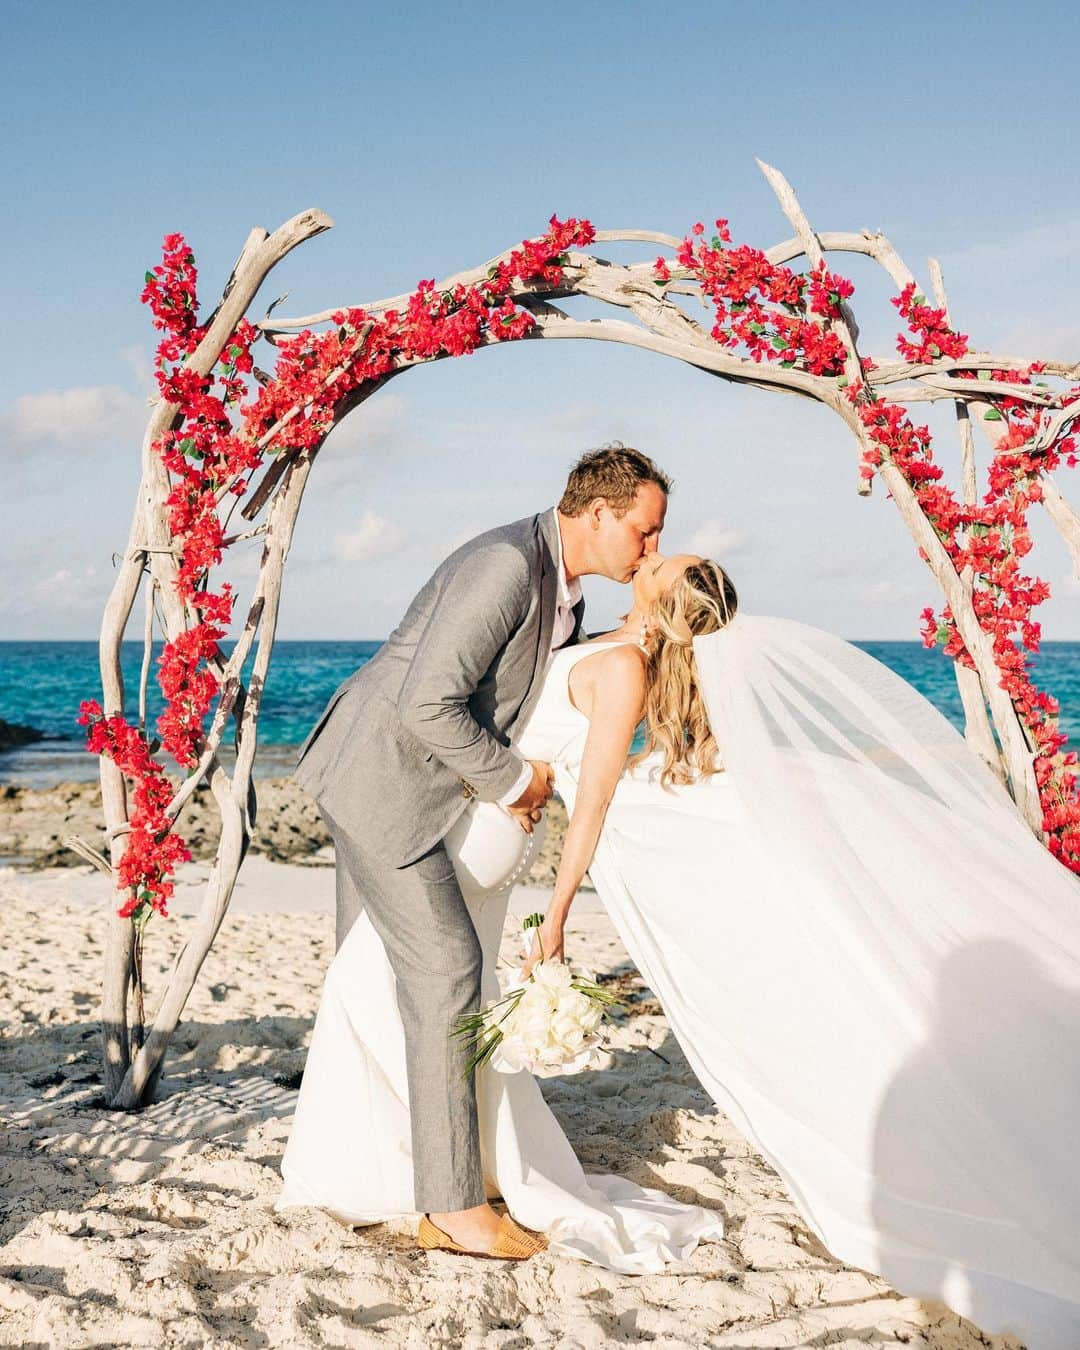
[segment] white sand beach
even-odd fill
[[[332,940],[332,871],[253,858],[243,871],[236,899],[175,1038],[159,1103],[136,1115],[121,1116],[101,1110],[95,1023],[106,885],[87,868],[0,872],[0,1026],[0,1343],[4,1346],[207,1346],[588,1347],[645,1342],[664,1347],[913,1346],[952,1350],[1016,1347],[1014,1340],[986,1337],[942,1307],[902,1297],[877,1278],[838,1264],[810,1235],[775,1174],[708,1102],[593,895],[580,896],[571,922],[569,956],[602,972],[620,972],[634,1007],[613,1029],[604,1068],[542,1086],[588,1170],[614,1171],[725,1213],[728,1235],[662,1275],[627,1277],[549,1253],[520,1266],[418,1251],[407,1226],[351,1230],[317,1211],[274,1212],[282,1154]],[[192,864],[167,922],[154,918],[146,937],[150,1002],[179,946],[205,864]],[[519,914],[543,904],[543,893],[531,888],[514,896]]]

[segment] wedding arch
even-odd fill
[[[110,917],[101,1005],[105,1087],[112,1106],[129,1110],[150,1100],[170,1037],[226,912],[252,830],[256,802],[252,776],[261,703],[271,662],[285,562],[308,476],[329,431],[388,382],[415,366],[512,340],[587,339],[623,343],[682,361],[722,379],[814,400],[838,414],[855,438],[855,489],[866,495],[879,477],[941,591],[940,607],[924,610],[923,640],[954,659],[968,740],[1000,776],[1030,826],[1067,868],[1080,872],[1080,790],[1075,759],[1058,728],[1056,700],[1033,685],[1027,654],[1038,649],[1040,628],[1031,615],[1050,589],[1021,568],[1031,545],[1027,513],[1040,503],[1064,537],[1080,574],[1080,521],[1049,475],[1077,458],[1073,427],[1080,414],[1080,363],[1022,358],[973,349],[951,322],[940,267],[928,262],[932,304],[889,240],[876,232],[815,232],[782,173],[758,161],[795,235],[766,249],[732,244],[725,219],[708,232],[698,222],[684,239],[651,230],[597,230],[586,220],[552,218],[545,234],[440,282],[422,281],[412,293],[297,317],[245,317],[265,277],[292,249],[333,225],[320,210],[304,211],[273,232],[252,230],[212,313],[199,319],[194,258],[181,234],[165,236],[162,262],[146,273],[143,296],[162,335],[155,366],[159,389],[143,439],[140,478],[130,533],[101,622],[101,700],[81,705],[90,750],[99,755],[108,857],[78,838],[67,842],[113,878],[121,901]],[[142,1005],[141,948],[146,921],[167,911],[174,868],[188,856],[181,832],[184,806],[202,781],[208,783],[219,814],[219,838],[202,905],[150,1021]],[[866,254],[884,269],[899,293],[893,301],[906,325],[893,359],[862,351],[849,281],[826,266],[826,254]],[[236,598],[212,573],[232,543],[255,537],[263,539],[260,567],[232,652],[222,650]],[[935,462],[929,428],[914,424],[908,407],[943,400],[954,404],[961,449],[961,484],[954,491]],[[141,588],[145,598],[144,651],[135,717],[127,717],[119,651]],[[166,642],[156,671],[166,704],[153,734],[145,714],[155,625]],[[624,266],[585,250],[605,242],[641,243],[661,256]],[[579,296],[603,303],[623,316],[577,320],[556,302]],[[988,436],[991,462],[981,498],[976,474],[973,422]],[[251,351],[259,340],[277,349],[273,375],[256,367]],[[236,749],[231,773],[218,750],[230,724]],[[165,773],[162,750],[187,773],[178,785]]]

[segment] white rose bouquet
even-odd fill
[[[527,979],[516,971],[504,996],[462,1019],[453,1034],[471,1038],[475,1050],[466,1072],[487,1063],[497,1072],[514,1073],[525,1070],[541,1077],[577,1073],[596,1062],[602,1044],[598,1029],[611,1008],[622,1003],[618,996],[600,986],[590,974],[572,972],[564,961],[545,961],[542,956]],[[533,913],[523,922],[526,933],[541,926],[543,916]]]

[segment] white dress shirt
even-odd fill
[[[553,511],[558,546],[557,567],[557,602],[551,641],[551,652],[560,647],[572,636],[575,621],[573,609],[583,596],[579,579],[567,580],[564,565],[561,533],[557,507]],[[531,765],[525,762],[517,780],[511,790],[497,801],[500,806],[507,807],[517,800],[530,784],[532,777]]]

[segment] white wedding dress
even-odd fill
[[[415,1213],[405,1043],[396,1000],[395,979],[381,940],[364,912],[360,914],[329,968],[308,1054],[293,1125],[282,1166],[284,1186],[276,1207],[314,1204],[355,1225],[378,1222]],[[723,1236],[722,1216],[612,1174],[586,1174],[530,1073],[502,1074],[484,1065],[475,1074],[481,1155],[489,1194],[502,1196],[515,1220],[546,1235],[551,1249],[628,1274],[656,1273],[689,1256],[700,1241]],[[500,997],[496,967],[511,888],[529,870],[542,841],[542,826],[530,836],[498,805],[473,801],[445,839],[483,950],[482,1001]],[[515,746],[524,757],[573,767],[579,764],[589,723],[569,702],[565,680],[574,661],[596,649],[580,646],[555,653],[528,726]]]
[[[698,672],[726,772],[690,786],[664,790],[648,763],[622,777],[609,808],[590,875],[632,959],[662,1003],[674,1034],[709,1094],[782,1176],[807,1222],[838,1260],[883,1274],[904,1295],[939,1299],[989,1332],[1014,1331],[1034,1350],[1076,1350],[1080,1345],[1080,1178],[1074,1139],[1080,1114],[1080,884],[1032,837],[1006,793],[946,720],[904,681],[855,647],[801,624],[740,615],[726,629],[695,642]],[[389,966],[371,926],[361,918],[331,966],[284,1165],[283,1203],[319,1204],[356,1222],[412,1210],[404,1052]],[[480,1072],[477,1081],[484,1168],[518,1220],[548,1233],[553,1245],[621,1271],[650,1271],[721,1230],[719,1215],[683,1206],[619,1179],[584,1175],[531,1077]],[[588,722],[569,700],[568,672],[602,643],[557,651],[519,750],[555,764],[557,789],[572,812]],[[507,892],[476,896],[503,832],[492,807],[477,807],[450,840],[487,957],[497,950]],[[483,997],[496,992],[487,962]]]

